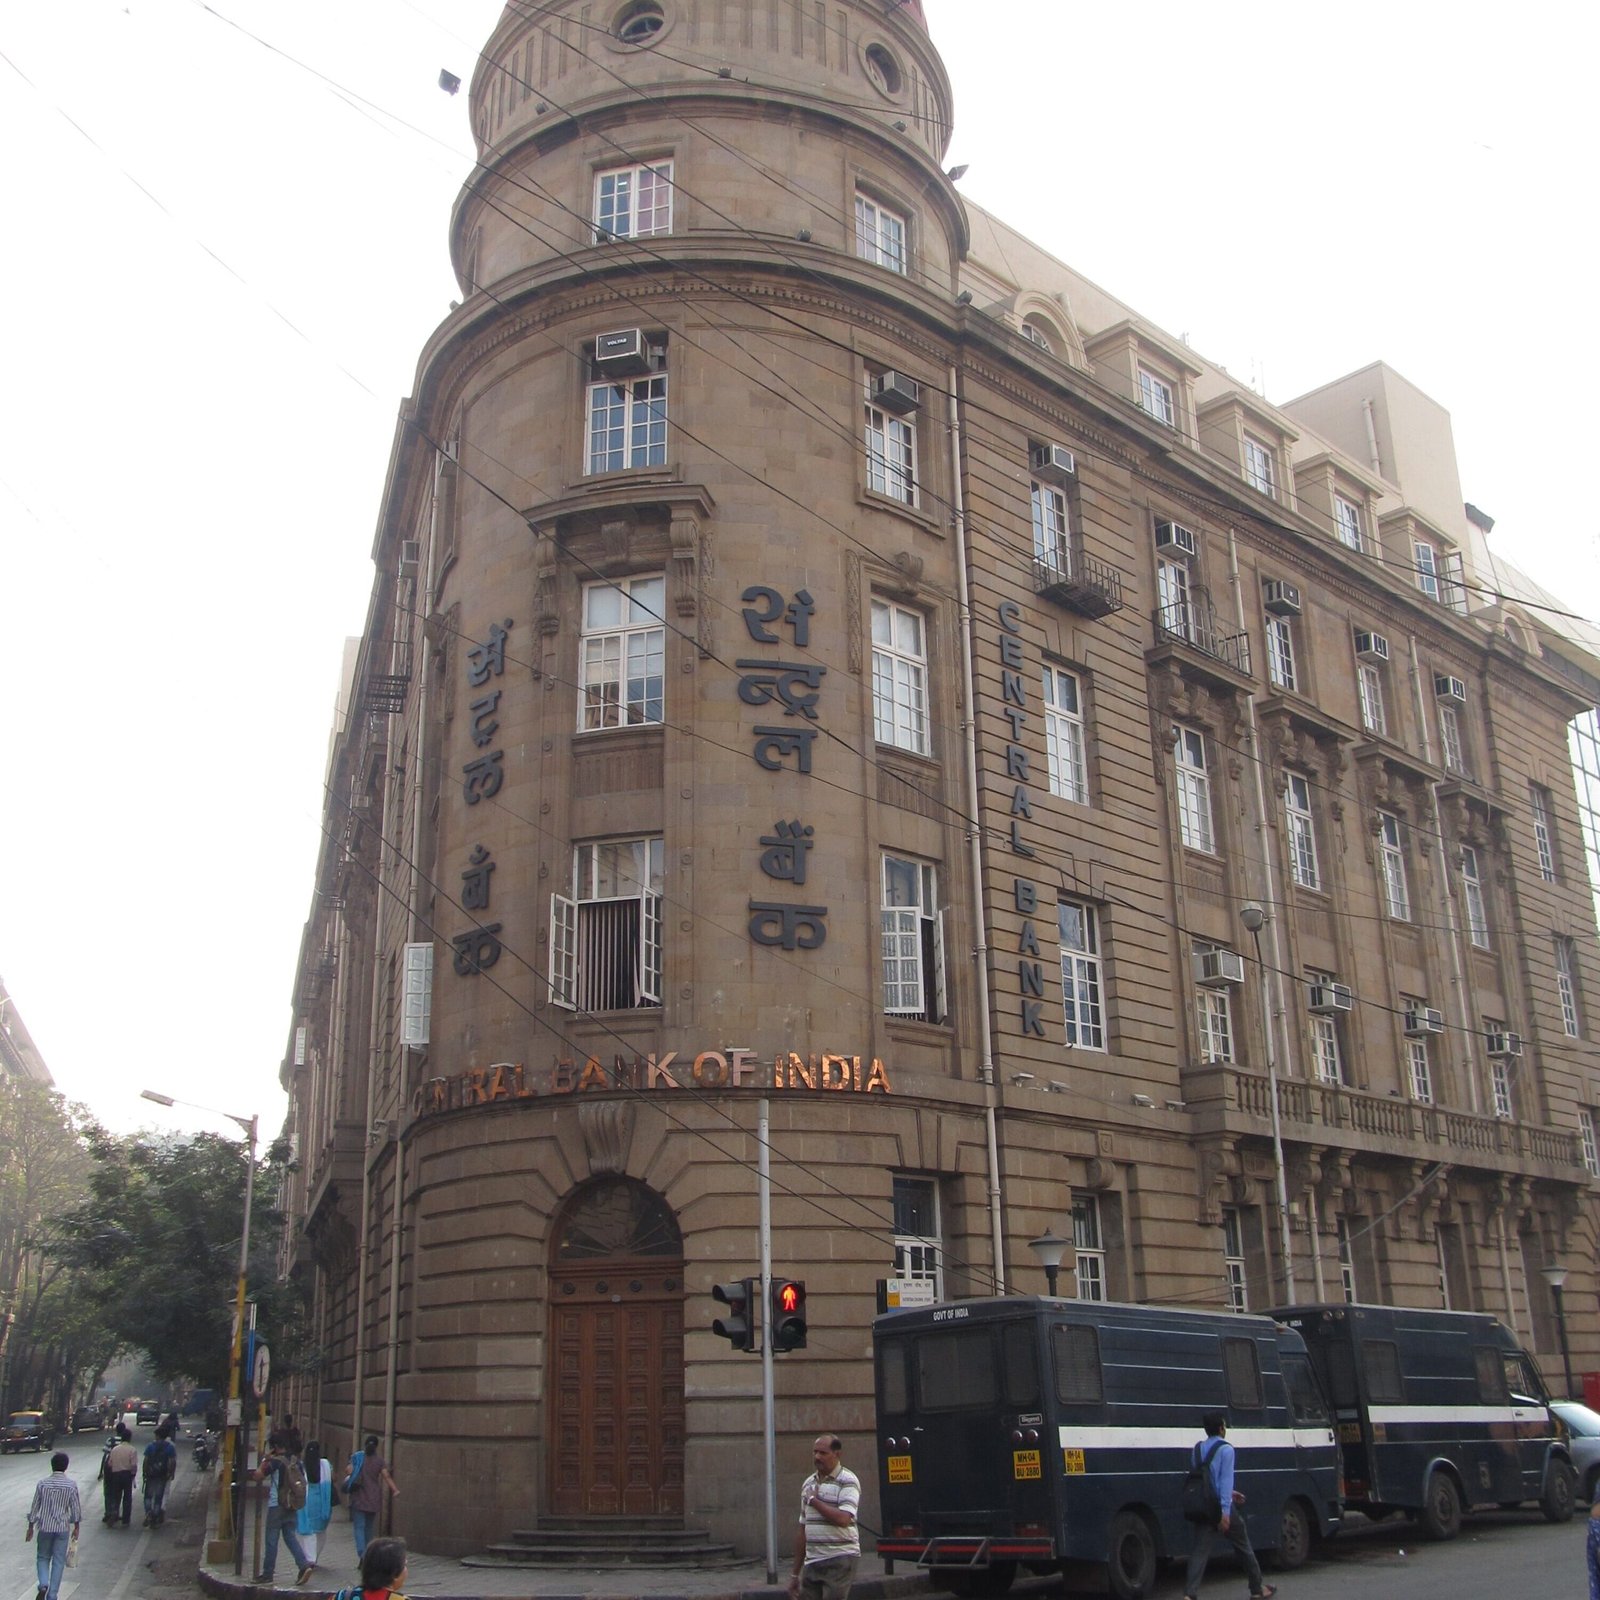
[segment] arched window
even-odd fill
[[[565,1205],[555,1231],[553,1259],[556,1263],[574,1263],[614,1257],[682,1257],[682,1236],[669,1207],[659,1195],[634,1179],[614,1176],[593,1180],[577,1190]]]

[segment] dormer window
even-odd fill
[[[1145,412],[1168,427],[1175,427],[1177,420],[1174,391],[1172,385],[1163,378],[1141,365],[1138,370],[1139,402]]]
[[[1342,495],[1336,494],[1334,498],[1335,522],[1335,532],[1340,542],[1353,551],[1360,553],[1365,550],[1365,538],[1363,513],[1360,505]]]
[[[1249,433],[1243,435],[1243,460],[1245,481],[1252,487],[1262,493],[1275,498],[1277,493],[1276,469],[1273,450],[1265,441]]]

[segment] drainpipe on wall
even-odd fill
[[[1375,474],[1382,475],[1381,460],[1377,438],[1373,403],[1370,398],[1364,398],[1362,404],[1369,454],[1369,466]]]
[[[949,367],[951,471],[960,637],[965,701],[963,740],[969,851],[976,915],[975,957],[981,1054],[980,1077],[985,1092],[986,1188],[990,1220],[994,1295],[1006,1294],[999,1172],[995,1075],[989,982],[988,919],[979,806],[975,682],[961,456],[962,439],[956,368]]]

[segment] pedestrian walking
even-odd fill
[[[131,1522],[132,1492],[139,1462],[139,1457],[126,1426],[119,1421],[116,1429],[115,1440],[103,1460],[105,1484],[105,1523],[109,1526],[129,1526]]]
[[[1587,1529],[1586,1558],[1590,1600],[1600,1600],[1600,1479],[1597,1479],[1595,1495],[1590,1510]]]
[[[176,1448],[171,1441],[169,1428],[164,1423],[157,1431],[156,1438],[144,1449],[142,1469],[143,1477],[144,1526],[148,1528],[159,1527],[164,1521],[164,1502],[169,1484],[176,1474],[177,1464]]]
[[[391,1495],[398,1496],[399,1490],[384,1459],[378,1452],[379,1439],[374,1435],[367,1435],[363,1450],[352,1455],[345,1488],[351,1509],[354,1538],[358,1562],[364,1558],[370,1540],[376,1531],[383,1506],[383,1495],[386,1488]]]
[[[857,1518],[861,1488],[858,1476],[841,1465],[842,1440],[831,1434],[818,1437],[813,1444],[814,1471],[802,1485],[800,1514],[796,1533],[792,1571],[787,1592],[801,1600],[846,1600],[861,1557]]]
[[[333,1467],[331,1462],[323,1457],[320,1442],[313,1440],[307,1444],[303,1459],[306,1482],[306,1501],[297,1517],[297,1531],[308,1559],[314,1567],[317,1563],[321,1541],[331,1517],[333,1482]]]
[[[1235,1449],[1225,1438],[1227,1423],[1224,1413],[1212,1412],[1202,1418],[1206,1436],[1195,1444],[1191,1464],[1204,1470],[1216,1498],[1212,1508],[1218,1518],[1195,1523],[1195,1543],[1188,1561],[1183,1600],[1195,1600],[1207,1566],[1216,1533],[1220,1533],[1240,1556],[1249,1585],[1250,1600],[1270,1600],[1277,1587],[1263,1582],[1261,1567],[1250,1542],[1245,1516],[1240,1509],[1246,1496],[1234,1488]]]
[[[407,1600],[400,1590],[407,1576],[407,1551],[404,1541],[398,1538],[386,1537],[372,1540],[361,1563],[361,1576],[358,1584],[339,1591],[333,1600]]]
[[[36,1542],[37,1600],[56,1600],[69,1553],[79,1534],[82,1516],[78,1486],[67,1474],[69,1456],[64,1452],[55,1452],[51,1458],[51,1474],[37,1483],[28,1515],[26,1540]]]
[[[307,1498],[305,1473],[298,1457],[288,1453],[279,1434],[270,1438],[268,1453],[252,1476],[256,1481],[268,1483],[268,1500],[265,1519],[262,1567],[253,1580],[258,1584],[273,1584],[280,1536],[297,1566],[296,1584],[304,1585],[312,1574],[313,1564],[307,1557],[297,1535],[297,1517]]]

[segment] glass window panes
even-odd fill
[[[1104,1397],[1097,1329],[1091,1325],[1057,1324],[1051,1327],[1050,1336],[1057,1397],[1060,1402],[1099,1405]]]
[[[1210,785],[1203,734],[1196,729],[1178,725],[1175,753],[1180,834],[1183,844],[1188,848],[1209,853],[1215,852]]]
[[[1332,1014],[1312,1013],[1309,1018],[1309,1030],[1313,1068],[1320,1082],[1336,1085],[1343,1081],[1343,1070],[1337,1018]],[[1326,992],[1333,987],[1334,974],[1327,972],[1312,970],[1307,972],[1308,991],[1314,994],[1319,991]]]
[[[1088,801],[1083,713],[1079,679],[1074,673],[1047,663],[1042,673],[1050,793],[1081,804]]]
[[[871,614],[875,740],[924,755],[929,753],[929,734],[927,717],[925,623],[921,613],[887,601],[873,600]]]
[[[1571,938],[1557,936],[1554,943],[1555,965],[1558,995],[1565,1033],[1571,1037],[1579,1037],[1582,1031],[1577,1001],[1575,973],[1575,944]]]
[[[1358,663],[1358,685],[1362,722],[1365,729],[1376,734],[1386,736],[1387,729],[1381,672],[1378,667],[1370,663]]]
[[[931,1280],[936,1300],[943,1297],[941,1272],[940,1227],[937,1185],[933,1179],[896,1175],[892,1179],[892,1198],[894,1239],[894,1277]]]
[[[1592,1109],[1584,1107],[1579,1110],[1579,1124],[1580,1140],[1584,1165],[1591,1175],[1600,1176],[1600,1148],[1597,1143],[1595,1115]]]
[[[1141,366],[1138,373],[1140,405],[1145,412],[1169,427],[1176,425],[1176,410],[1174,402],[1174,391],[1171,385]]]
[[[1036,562],[1051,575],[1064,578],[1070,575],[1067,499],[1063,490],[1033,481],[1030,492],[1034,554]]]
[[[1104,1243],[1102,1238],[1099,1199],[1093,1195],[1074,1193],[1072,1215],[1075,1258],[1076,1298],[1086,1301],[1103,1301],[1107,1298]]]
[[[657,575],[584,586],[579,728],[588,730],[662,722],[664,687],[664,579]]]
[[[1460,721],[1455,707],[1441,703],[1436,707],[1443,765],[1451,772],[1465,774],[1466,768]]]
[[[659,373],[623,381],[592,383],[588,391],[588,433],[587,472],[596,473],[666,464],[667,421],[667,374]]]
[[[1551,797],[1548,790],[1536,784],[1530,786],[1530,797],[1538,862],[1541,876],[1545,881],[1556,881],[1556,873],[1551,815]]]
[[[934,868],[930,865],[886,854],[882,859],[882,903],[880,912],[885,1013],[935,1020],[941,1004],[928,992],[938,979],[933,967],[933,942],[930,935],[937,911]]]
[[[1430,1104],[1433,1098],[1428,1042],[1425,1038],[1406,1039],[1406,1045],[1411,1085],[1412,1098],[1421,1104]]]
[[[874,492],[909,505],[917,504],[916,467],[916,432],[913,420],[884,411],[869,402],[865,409],[865,440],[867,464],[867,487]]]
[[[1287,839],[1292,880],[1299,886],[1312,889],[1321,888],[1311,804],[1310,781],[1303,774],[1286,773],[1285,810]]]
[[[1100,1050],[1106,1048],[1102,1000],[1102,973],[1096,908],[1079,902],[1063,900],[1057,904],[1066,1043],[1071,1046]]]
[[[1478,850],[1470,845],[1461,848],[1461,869],[1467,925],[1470,939],[1474,946],[1486,949],[1490,947],[1490,936]]]
[[[1274,495],[1276,489],[1273,453],[1265,442],[1247,433],[1243,442],[1245,478],[1250,486],[1265,494]]]
[[[856,236],[856,254],[862,258],[901,274],[907,271],[905,218],[865,195],[857,194],[855,206]]]
[[[1436,548],[1427,541],[1413,540],[1413,561],[1417,586],[1428,598],[1438,601],[1440,597]]]
[[[1378,815],[1380,826],[1378,846],[1388,914],[1393,920],[1410,921],[1409,894],[1401,838],[1399,818],[1394,814],[1380,811]]]
[[[1230,1310],[1242,1313],[1249,1310],[1241,1217],[1237,1208],[1225,1207],[1222,1214],[1224,1271]]]
[[[1361,506],[1341,496],[1335,496],[1335,528],[1341,543],[1358,552],[1364,550],[1363,522]]]
[[[1195,991],[1201,1059],[1206,1062],[1230,1062],[1234,1059],[1231,1027],[1231,1006],[1229,993],[1225,989],[1197,986]]]
[[[595,233],[597,241],[613,238],[645,237],[670,233],[672,226],[672,163],[663,162],[614,168],[597,173],[595,196]]]
[[[1275,686],[1292,690],[1298,689],[1294,647],[1293,627],[1290,617],[1269,615],[1266,620],[1266,632],[1270,679]]]

